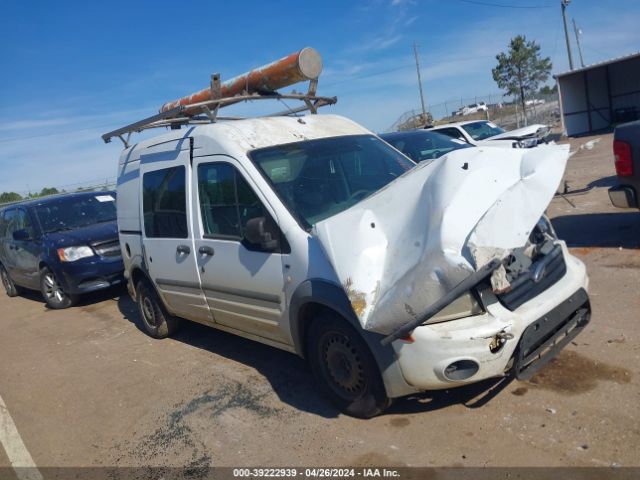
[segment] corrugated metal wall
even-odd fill
[[[562,108],[563,119],[565,130],[569,136],[584,134],[607,128],[613,124],[640,117],[640,56],[606,65],[598,66],[558,77]]]

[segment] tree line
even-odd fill
[[[27,200],[62,193],[66,193],[66,190],[59,190],[54,187],[44,187],[40,192],[30,193],[24,196],[18,193],[14,192],[2,192],[0,195],[0,204],[3,204],[21,201],[22,200]],[[74,191],[93,191],[95,188],[79,188]]]

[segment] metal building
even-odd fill
[[[555,75],[559,92],[563,130],[570,136],[585,134],[608,128],[614,124],[640,119],[640,52],[636,53]]]

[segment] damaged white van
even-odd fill
[[[188,319],[298,354],[307,359],[320,388],[344,413],[367,418],[382,412],[394,398],[425,390],[449,388],[507,374],[526,379],[556,355],[591,320],[585,266],[557,238],[544,213],[561,180],[569,153],[567,147],[545,146],[529,150],[482,147],[455,151],[430,163],[416,164],[369,131],[342,116],[316,116],[318,106],[335,104],[336,98],[315,96],[322,60],[315,49],[307,48],[222,83],[218,74],[212,75],[210,87],[162,106],[158,114],[102,136],[106,142],[117,136],[126,144],[118,166],[118,227],[129,290],[137,302],[142,323],[151,336],[162,339],[177,330],[179,319]],[[302,101],[304,105],[271,117],[219,121],[220,107],[255,99]],[[171,127],[170,133],[129,146],[131,133],[154,127]],[[309,79],[307,94],[281,94],[276,90]]]
[[[189,126],[125,148],[119,160],[117,198],[119,232],[128,283],[147,333],[158,339],[173,334],[181,317],[295,353],[307,359],[320,388],[344,413],[367,418],[382,412],[394,398],[425,390],[446,389],[512,373],[523,379],[533,374],[584,328],[590,318],[586,267],[567,250],[544,215],[563,174],[569,150],[556,146],[525,149],[470,148],[456,151],[430,163],[417,165],[366,129],[343,117],[331,115],[309,115],[294,117],[267,117]]]

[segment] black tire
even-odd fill
[[[323,392],[342,412],[357,418],[371,418],[381,413],[391,404],[391,400],[387,397],[383,382],[376,362],[364,340],[357,331],[337,314],[324,313],[314,319],[307,335],[307,358],[314,376]]]
[[[147,333],[152,337],[158,339],[166,338],[176,332],[179,326],[179,319],[169,314],[164,307],[161,300],[153,287],[145,280],[140,280],[136,287],[136,301],[140,318]]]
[[[0,264],[0,277],[5,290],[8,297],[16,297],[22,293],[22,288],[16,285],[11,278],[8,272],[4,267],[4,266]]]
[[[52,309],[66,309],[76,304],[79,296],[66,293],[55,276],[55,274],[47,267],[43,267],[40,272],[40,289],[43,297],[48,307]]]

